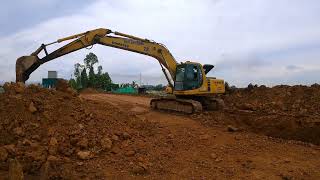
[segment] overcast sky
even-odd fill
[[[252,83],[271,85],[280,84],[308,84],[319,83],[320,71],[320,2],[316,0],[177,0],[125,0],[119,1],[95,0],[12,0],[1,2],[0,11],[0,81],[15,81],[15,62],[18,57],[30,54],[43,43],[52,42],[59,38],[101,27],[153,40],[165,44],[179,62],[188,60],[197,61],[203,64],[208,63],[216,66],[209,75],[224,79],[231,84],[242,86]],[[143,84],[153,84],[166,83],[158,62],[153,58],[113,48],[96,45],[90,50],[84,49],[54,60],[41,66],[31,76],[30,81],[41,81],[41,77],[47,77],[47,70],[57,70],[60,77],[69,79],[73,71],[73,64],[82,61],[86,54],[92,52],[96,54],[105,71],[109,72],[114,82],[129,82],[133,80],[138,80],[141,72]],[[53,46],[49,51],[55,50]]]

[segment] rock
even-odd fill
[[[126,150],[125,156],[130,157],[135,155],[135,151],[131,150],[127,151]]]
[[[47,111],[45,111],[42,113],[45,119],[49,120],[50,118],[50,113]]]
[[[17,161],[19,160],[13,159],[11,159],[9,163],[9,180],[22,180],[24,179],[23,170],[21,164]]]
[[[58,157],[51,155],[50,154],[47,158],[47,161],[59,161],[60,159]]]
[[[65,163],[69,163],[72,162],[70,158],[68,157],[62,157],[62,161],[67,162]]]
[[[69,86],[66,90],[66,92],[72,95],[73,96],[77,96],[77,92],[73,89],[70,87]]]
[[[113,154],[117,154],[120,153],[120,148],[116,146],[114,146],[111,150],[111,151]]]
[[[116,135],[112,135],[111,139],[115,141],[119,141],[119,137]]]
[[[290,163],[291,162],[290,159],[285,158],[283,161],[285,163]]]
[[[17,127],[13,129],[13,133],[18,136],[24,136],[24,133],[22,128],[21,127]]]
[[[53,137],[50,139],[49,146],[54,146],[58,145],[58,142],[56,138],[54,137]]]
[[[217,159],[218,156],[214,153],[211,153],[210,156],[212,159]]]
[[[9,144],[11,145],[6,145],[2,147],[5,148],[9,154],[14,155],[16,151],[15,146],[14,144]]]
[[[58,147],[56,146],[49,146],[48,151],[50,155],[56,155],[58,150]]]
[[[35,106],[33,102],[32,101],[29,105],[28,110],[32,113],[33,113],[37,112],[37,108]]]
[[[169,139],[173,139],[174,137],[174,135],[172,134],[168,134],[167,137]]]
[[[136,166],[132,168],[132,173],[139,175],[140,174],[144,174],[145,173],[145,169],[143,167],[139,166]]]
[[[46,149],[44,147],[40,147],[36,149],[25,153],[25,156],[30,158],[31,159],[35,161],[45,162],[46,160]]]
[[[40,141],[40,139],[41,139],[39,135],[34,135],[31,137],[33,140]]]
[[[237,128],[233,126],[229,125],[228,124],[227,129],[229,132],[234,132],[238,131],[238,128]]]
[[[72,155],[74,153],[75,149],[76,148],[73,148],[70,144],[66,144],[62,146],[59,146],[58,149],[59,153],[61,153],[66,156],[68,157]]]
[[[51,162],[47,161],[42,165],[40,172],[40,180],[49,180],[50,178],[49,171],[50,173],[50,163]]]
[[[235,136],[234,139],[237,140],[241,140],[241,138],[237,136]]]
[[[81,148],[87,148],[88,146],[88,139],[86,138],[82,138],[79,142],[78,140],[77,146],[79,146]]]
[[[55,133],[55,129],[51,127],[49,127],[47,131],[47,135],[49,136],[53,136]]]
[[[122,135],[123,139],[127,139],[131,138],[130,134],[126,132],[123,132]]]
[[[145,160],[144,158],[140,156],[140,157],[137,158],[137,161],[142,162],[146,161]]]
[[[31,121],[30,125],[34,128],[35,128],[35,129],[40,127],[41,126],[37,123],[32,123]]]
[[[58,143],[58,142],[56,138],[54,137],[52,137],[49,142],[49,148],[48,146],[49,149],[48,150],[50,155],[56,155],[58,150],[58,145],[57,147]]]
[[[75,163],[79,166],[81,166],[85,164],[82,162],[79,162]]]
[[[91,158],[91,152],[89,151],[79,151],[77,154],[78,158],[82,160],[86,160]]]
[[[211,137],[207,134],[203,134],[205,135],[200,135],[199,139],[200,137],[200,140],[207,140]]]
[[[8,156],[8,152],[7,151],[4,147],[0,147],[0,162],[6,161]]]
[[[70,143],[71,145],[76,146],[79,141],[79,138],[77,137],[71,137],[70,139]]]
[[[22,144],[26,146],[30,146],[32,143],[30,140],[26,139],[25,138],[22,142]]]
[[[256,109],[257,108],[253,105],[248,103],[243,103],[245,104],[238,105],[238,108],[242,110],[244,110],[255,111]]]
[[[110,150],[112,147],[112,140],[107,137],[106,137],[102,139],[101,140],[100,142],[102,147],[104,150]]]
[[[17,82],[19,83],[16,83],[16,85],[14,89],[16,93],[23,93],[25,89],[25,84],[21,82]]]
[[[132,172],[135,174],[140,175],[146,174],[148,171],[147,166],[144,164],[140,162],[139,161],[138,165],[137,165],[132,168]]]
[[[122,142],[120,147],[122,148],[120,149],[124,149],[128,147],[130,142],[130,140],[126,140]]]
[[[66,92],[69,90],[67,89],[71,87],[70,86],[68,82],[68,81],[61,79],[59,79],[56,84],[56,90],[59,91]]]

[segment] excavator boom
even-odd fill
[[[102,28],[78,34],[63,38],[59,39],[52,43],[47,44],[43,44],[34,52],[29,56],[23,56],[19,58],[16,63],[16,82],[24,82],[29,79],[30,74],[38,68],[42,64],[67,54],[93,45],[98,44],[134,52],[150,56],[158,60],[167,79],[170,86],[174,86],[172,81],[176,70],[177,63],[172,55],[169,51],[164,45],[144,39],[118,32],[113,32],[108,29],[102,29]],[[68,40],[74,40],[60,48],[48,54],[46,47],[55,43],[60,43]],[[41,59],[37,56],[41,51],[45,51],[45,56]],[[113,33],[118,36],[109,36]],[[167,71],[163,68],[165,67]]]

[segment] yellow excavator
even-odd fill
[[[47,44],[43,44],[34,52],[28,56],[23,56],[17,59],[16,64],[16,82],[24,82],[29,79],[29,75],[34,71],[42,64],[72,52],[98,44],[121,49],[146,55],[155,58],[159,63],[168,82],[168,87],[166,91],[174,95],[166,97],[152,99],[150,103],[151,107],[155,109],[166,110],[187,113],[193,113],[202,111],[204,109],[212,110],[213,109],[219,109],[223,107],[223,101],[215,96],[219,94],[225,93],[225,89],[224,80],[223,80],[205,76],[214,66],[209,64],[201,65],[200,63],[188,61],[179,63],[177,62],[165,45],[146,39],[137,37],[103,28],[101,28],[59,39],[57,41]],[[72,41],[50,53],[49,54],[46,47],[53,44],[63,42],[66,41]],[[44,51],[45,56],[40,58],[39,53]]]

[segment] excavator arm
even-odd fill
[[[101,28],[70,36],[65,38],[59,39],[52,43],[47,44],[43,44],[34,52],[29,56],[23,56],[17,59],[16,66],[16,82],[24,82],[29,79],[30,74],[38,68],[42,64],[67,54],[72,52],[98,44],[125,50],[142,54],[153,57],[158,60],[163,71],[170,86],[172,87],[173,85],[172,81],[176,72],[177,61],[176,61],[168,49],[163,45],[150,40],[137,37],[118,32],[114,32],[108,29]],[[50,53],[48,53],[46,47],[53,44],[62,42],[69,40],[74,40]],[[37,55],[44,50],[45,56],[41,58]],[[113,34],[117,36],[111,36],[110,34]]]

